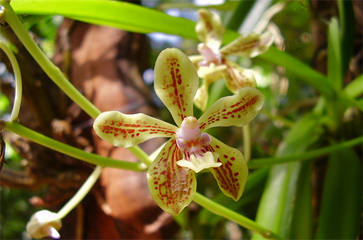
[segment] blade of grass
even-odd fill
[[[304,162],[301,167],[301,172],[297,184],[296,196],[296,200],[292,215],[291,230],[289,239],[312,239],[313,237],[314,227],[312,194],[311,172],[310,163]]]
[[[143,7],[135,4],[117,1],[91,0],[54,0],[50,1],[46,0],[24,0],[20,1],[12,1],[11,5],[17,14],[52,15],[61,15],[69,18],[82,20],[96,24],[106,25],[130,31],[137,31],[142,33],[159,32],[163,32],[169,34],[173,34],[196,39],[196,35],[194,29],[195,23],[186,19],[176,17],[172,17],[160,11]]]
[[[329,23],[328,42],[328,68],[327,72],[328,72],[327,76],[329,80],[332,84],[336,92],[340,92],[342,88],[343,80],[344,77],[342,73],[341,44],[339,30],[339,26],[338,19],[336,18],[332,18],[330,24]]]
[[[236,31],[238,31],[238,30],[246,17],[254,5],[256,1],[257,0],[241,0],[236,7],[232,15],[228,21],[226,28]]]
[[[341,29],[341,66],[342,76],[346,76],[345,75],[348,69],[352,53],[354,41],[355,31],[355,18],[352,1],[341,0],[337,0],[338,4],[339,14]]]
[[[351,98],[355,98],[359,96],[363,93],[363,74],[360,75],[346,86],[344,89],[344,91],[347,95],[347,96]]]
[[[300,172],[300,162],[296,162],[292,163],[284,164],[273,166],[266,184],[265,190],[261,199],[256,218],[257,223],[273,231],[285,239],[289,237],[290,233],[292,213],[293,212],[296,196],[297,182]],[[320,115],[308,114],[299,121],[296,124],[290,131],[283,142],[281,144],[276,156],[281,157],[304,152],[309,145],[316,141],[321,131],[319,129],[319,125]],[[262,238],[254,233],[252,239],[260,239]]]
[[[337,151],[341,149],[352,147],[363,143],[363,136],[343,142],[331,145],[327,147],[317,149],[304,152],[305,153],[298,154],[294,154],[287,156],[278,157],[264,158],[260,158],[251,160],[248,165],[249,168],[252,169],[256,168],[274,166],[272,165],[287,163],[296,161],[300,161],[312,159],[321,156]]]
[[[361,163],[358,157],[351,147],[347,149],[343,149],[335,153],[330,156],[324,184],[320,214],[316,239],[357,239],[360,231],[361,209],[362,183]]]
[[[272,46],[267,52],[257,57],[265,60],[271,63],[285,67],[287,73],[290,73],[298,77],[298,78],[319,91],[327,99],[331,99],[335,98],[334,90],[332,85],[324,75],[318,72],[306,64],[300,61],[286,52],[281,51],[276,48]]]

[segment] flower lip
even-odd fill
[[[181,125],[181,128],[178,129],[176,135],[177,138],[180,139],[188,141],[192,141],[198,138],[201,134],[201,132],[199,128],[199,123],[197,119],[193,116],[185,117]]]
[[[212,50],[208,45],[204,43],[200,43],[199,45],[198,43],[198,50],[203,57],[204,57],[204,60],[200,61],[198,64],[201,66],[208,66],[212,63],[218,65],[222,64],[222,58],[220,52],[219,54],[219,50],[217,53]]]

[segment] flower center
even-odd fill
[[[183,159],[176,162],[180,167],[186,167],[198,172],[206,168],[218,167],[222,164],[215,161],[218,159],[218,154],[208,151],[208,147],[212,140],[209,134],[205,133],[201,133],[198,120],[192,116],[184,119],[181,125],[176,134],[178,148],[183,152]]]
[[[198,43],[198,50],[203,57],[204,57],[204,60],[200,62],[199,63],[200,66],[208,66],[212,63],[216,64],[214,65],[219,65],[222,63],[222,59],[220,54],[218,53],[216,53],[209,47],[204,43],[200,43],[199,45]]]

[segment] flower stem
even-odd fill
[[[144,152],[140,147],[136,146],[128,148],[129,151],[133,153],[133,155],[137,157],[140,161],[146,165],[147,167],[151,165],[152,161],[149,156],[149,155]]]
[[[83,109],[90,117],[95,118],[101,113],[99,109],[95,106],[83,95],[79,92],[65,76],[60,70],[60,69],[53,64],[41,50],[30,36],[25,28],[9,4],[9,2],[4,0],[0,0],[0,5],[6,8],[3,10],[4,14],[0,16],[8,23],[20,40],[40,66],[45,72],[62,91]],[[128,149],[135,154],[142,161],[150,162],[150,160],[146,160],[146,154],[139,146],[135,146]]]
[[[8,2],[3,0],[4,1],[0,1],[1,5],[5,8],[4,15],[4,19],[9,25],[29,52],[45,72],[54,82],[60,88],[89,115],[94,118],[98,116],[100,112],[95,106],[72,85],[71,82],[66,79],[65,75],[61,72],[59,68],[54,65],[40,49],[34,41],[29,34],[27,30],[23,25],[11,7]]]
[[[281,239],[281,238],[270,230],[266,229],[250,219],[243,216],[213,201],[198,193],[196,193],[194,197],[193,201],[212,212],[225,218],[235,222],[240,225],[257,233],[261,235],[265,238],[272,239]]]
[[[7,45],[0,40],[0,47],[8,57],[12,66],[15,78],[15,91],[14,102],[12,110],[9,121],[12,122],[16,121],[18,118],[20,110],[22,97],[22,80],[19,66],[17,61],[13,53],[8,47]]]
[[[249,161],[251,157],[251,134],[250,125],[248,124],[242,127],[243,136],[243,140],[244,156],[246,161],[249,162]]]
[[[290,156],[274,158],[262,158],[253,160],[249,162],[248,167],[251,168],[257,168],[271,166],[276,164],[280,164],[285,163],[297,161],[307,160],[320,156],[331,153],[338,150],[355,146],[355,145],[362,144],[363,140],[363,137],[359,137],[342,143],[331,145],[331,146],[315,150],[310,151],[300,154]]]
[[[87,179],[82,186],[76,193],[62,208],[57,214],[58,214],[59,218],[63,218],[72,210],[78,205],[91,189],[99,177],[102,172],[103,168],[103,167],[100,166],[96,166],[96,167],[89,177]]]
[[[13,123],[7,122],[5,128],[7,130],[17,134],[32,141],[49,148],[72,157],[94,164],[99,165],[103,167],[111,167],[118,168],[135,171],[143,171],[146,169],[144,165],[145,164],[132,162],[116,160],[111,158],[105,157],[95,154],[86,152],[82,150],[52,139],[32,130],[21,125],[17,123]]]

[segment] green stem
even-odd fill
[[[150,166],[153,161],[153,160],[150,159],[149,155],[145,153],[142,149],[137,146],[133,147],[131,147],[127,149],[143,163],[148,167],[149,166]]]
[[[264,114],[269,118],[274,121],[280,122],[280,123],[289,128],[293,127],[294,123],[294,122],[288,119],[281,116],[272,114],[271,112],[265,109],[263,109],[259,112],[263,114]]]
[[[262,158],[253,160],[249,162],[248,166],[250,169],[253,168],[257,168],[271,166],[276,164],[280,164],[285,163],[297,161],[307,160],[320,156],[325,155],[338,150],[351,147],[362,143],[363,141],[363,136],[357,138],[327,147],[319,149],[306,152],[302,154],[299,154],[290,156],[274,158]]]
[[[209,199],[198,193],[196,193],[194,197],[193,201],[212,212],[225,218],[235,222],[238,224],[259,234],[266,238],[271,239],[281,239],[280,237],[271,231],[267,229],[266,229],[250,219],[243,216]]]
[[[18,37],[29,52],[45,72],[54,82],[60,88],[75,102],[86,112],[93,118],[97,117],[101,113],[86,97],[79,93],[79,92],[66,78],[59,68],[54,65],[40,49],[34,41],[29,34],[27,30],[23,25],[7,1],[0,1],[1,5],[5,7],[4,19],[10,26],[14,32]]]
[[[100,166],[96,166],[96,167],[89,177],[87,179],[82,186],[76,193],[62,208],[57,214],[58,214],[59,218],[63,218],[72,210],[78,205],[91,189],[99,177],[102,172],[103,168],[103,167]]]
[[[251,134],[250,125],[248,124],[242,127],[243,136],[243,140],[244,156],[246,161],[249,162],[249,161],[251,157]]]
[[[0,4],[5,8],[3,16],[5,21],[10,25],[14,32],[18,37],[29,52],[45,72],[63,92],[82,108],[87,114],[93,118],[96,118],[101,112],[84,96],[80,93],[64,75],[59,68],[54,65],[41,50],[34,41],[13,10],[8,1],[1,0]],[[141,155],[142,149],[137,146],[133,146],[135,147],[129,148],[130,151],[135,152]],[[143,160],[144,158],[139,159]]]
[[[7,45],[0,40],[0,47],[8,57],[12,66],[15,78],[15,87],[14,102],[11,114],[9,121],[12,122],[16,121],[18,118],[20,110],[22,97],[22,80],[19,66],[17,61],[13,53],[8,47]]]
[[[25,127],[17,123],[13,123],[7,122],[5,129],[21,136],[39,144],[59,152],[67,155],[87,162],[93,164],[99,165],[103,167],[111,167],[118,168],[135,171],[143,171],[146,169],[144,164],[139,163],[116,160],[111,158],[105,157],[95,154],[86,152],[82,150],[68,145],[55,140]]]

